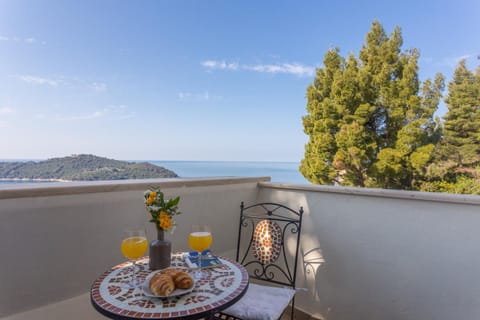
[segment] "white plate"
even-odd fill
[[[195,281],[192,274],[188,273],[191,277],[193,282],[192,286],[188,289],[184,289],[176,288],[170,295],[166,296],[159,296],[152,293],[149,287],[149,283],[151,279],[155,274],[160,273],[164,270],[160,270],[152,272],[148,275],[143,283],[142,283],[141,287],[145,296],[151,297],[162,298],[166,298],[178,296],[186,294],[194,290],[195,285]],[[180,269],[182,268],[178,268],[176,269]]]

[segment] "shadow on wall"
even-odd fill
[[[305,278],[309,275],[313,274],[314,278],[316,274],[319,267],[325,263],[325,262],[324,258],[322,254],[321,248],[317,248],[311,249],[306,252],[304,252],[302,247],[301,253],[303,258],[303,266],[305,277]]]
[[[320,282],[320,280],[318,277],[320,273],[319,270],[321,266],[325,263],[321,248],[317,247],[304,251],[304,249],[302,246],[301,253],[303,264],[303,271],[305,290],[309,294],[311,298],[318,303],[321,299],[320,297],[319,286],[316,284]],[[319,310],[315,310],[315,316],[319,319],[326,319],[321,313],[321,308],[319,303],[318,306]]]

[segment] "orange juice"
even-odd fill
[[[196,251],[203,251],[207,249],[211,246],[212,240],[212,236],[210,232],[191,232],[189,236],[189,244],[190,248]]]
[[[144,237],[131,237],[123,240],[121,246],[121,251],[124,256],[131,260],[140,258],[144,255],[147,249],[147,244],[148,246],[147,239]]]

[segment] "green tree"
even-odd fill
[[[388,37],[379,21],[374,21],[357,59],[352,53],[346,59],[339,54],[339,49],[328,50],[324,58],[324,67],[317,69],[316,77],[307,89],[307,114],[303,119],[305,133],[310,137],[305,147],[305,155],[300,165],[300,171],[310,182],[318,184],[333,184],[408,189],[416,188],[425,173],[425,167],[431,161],[435,139],[438,139],[437,128],[433,115],[440,100],[443,87],[443,77],[439,74],[434,81],[428,80],[421,86],[418,79],[418,53],[415,49],[401,52],[402,41],[401,30],[397,27]]]
[[[475,74],[467,68],[465,60],[461,60],[454,73],[454,77],[448,86],[449,91],[446,100],[448,111],[444,118],[444,134],[442,143],[443,149],[443,157],[452,160],[459,166],[468,166],[479,161],[480,147],[480,66]]]
[[[444,117],[443,134],[435,154],[435,162],[428,166],[428,181],[422,185],[422,190],[458,193],[479,193],[478,185],[480,160],[480,66],[475,73],[467,68],[466,61],[461,60],[455,70],[453,78],[448,85],[448,94],[445,100],[448,110]]]

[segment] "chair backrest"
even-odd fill
[[[241,206],[236,257],[237,261],[246,267],[249,272],[250,277],[259,280],[291,287],[295,289],[298,256],[302,223],[303,209],[302,207],[297,211],[277,203],[259,203],[247,206],[246,207],[242,201]]]

